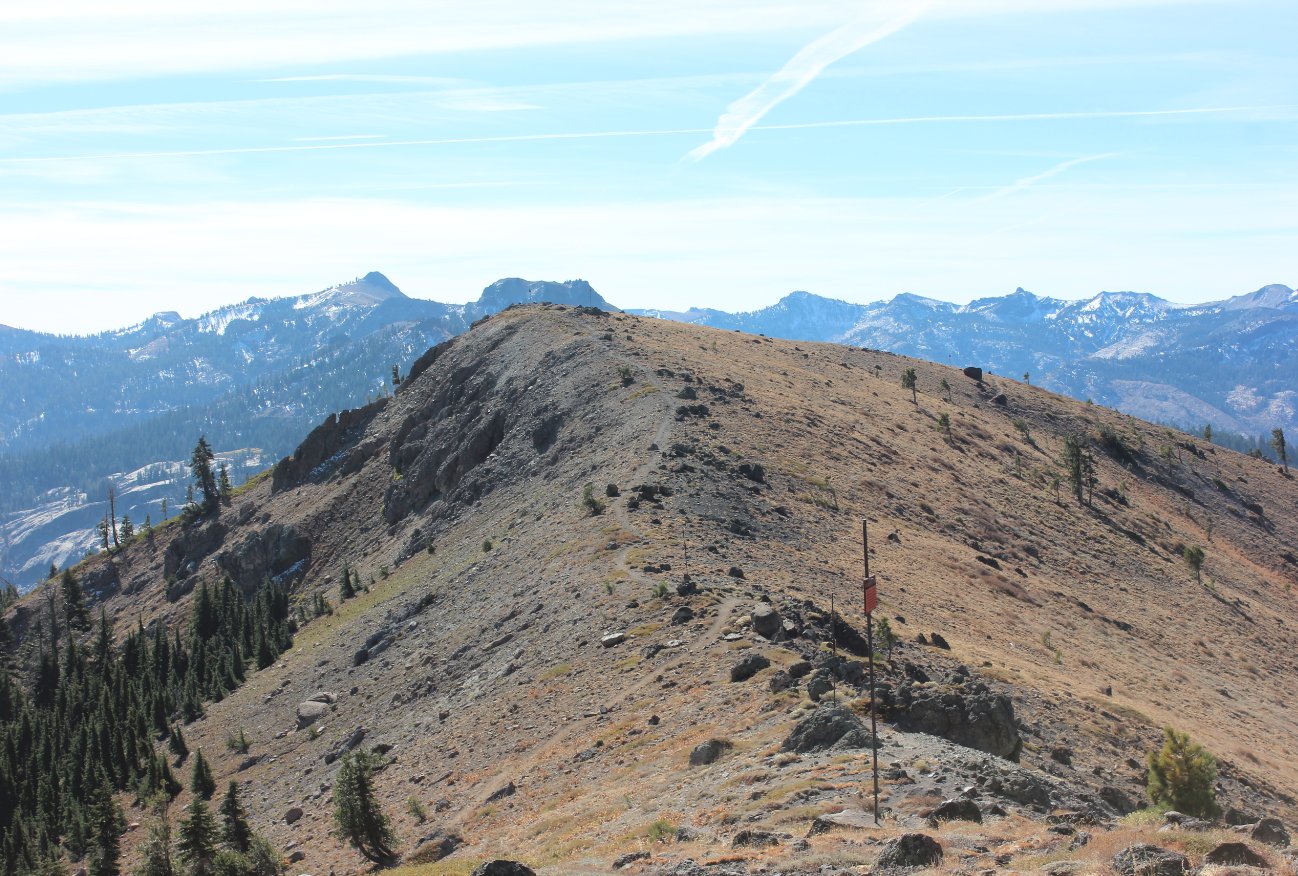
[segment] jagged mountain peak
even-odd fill
[[[378,272],[371,272],[349,282],[326,289],[312,295],[302,296],[295,306],[301,309],[320,307],[348,306],[353,307],[372,307],[391,299],[406,299],[406,295],[384,275]]]
[[[1252,308],[1268,308],[1279,309],[1298,305],[1298,292],[1287,286],[1280,284],[1270,284],[1253,292],[1233,297],[1222,303],[1222,310],[1240,310]]]
[[[564,281],[533,281],[520,278],[503,278],[487,286],[483,291],[477,302],[470,306],[471,311],[479,315],[496,313],[512,305],[546,302],[576,306],[592,306],[604,309],[616,309],[593,289],[589,282],[579,279]]]

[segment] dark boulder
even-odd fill
[[[692,750],[689,759],[690,766],[704,766],[715,762],[727,750],[733,746],[725,740],[713,739],[698,745]]]
[[[855,748],[871,748],[871,734],[856,714],[843,706],[827,704],[820,706],[796,724],[792,732],[782,745],[780,750],[800,753]]]
[[[730,670],[730,682],[741,682],[749,679],[759,672],[770,666],[770,660],[763,655],[756,653],[749,653],[742,657]]]
[[[777,846],[781,843],[778,836],[770,832],[750,829],[745,829],[736,834],[732,841],[732,848],[764,848]]]
[[[983,378],[983,371],[980,367],[974,366],[968,366],[962,369],[962,373],[969,378],[981,382]]]
[[[471,876],[536,876],[535,871],[523,864],[518,862],[505,860],[494,860],[483,864],[473,870]]]
[[[751,614],[752,630],[758,634],[769,639],[777,638],[782,629],[782,619],[774,607],[767,603],[760,603],[754,609]]]
[[[1111,861],[1112,868],[1122,876],[1185,876],[1192,871],[1189,861],[1184,855],[1150,844],[1141,843],[1131,846],[1117,853]]]
[[[933,866],[943,859],[943,851],[941,845],[933,838],[924,834],[905,834],[886,843],[876,863],[876,869],[880,870],[925,867]]]
[[[1204,860],[1204,864],[1232,866],[1245,866],[1261,868],[1269,868],[1269,863],[1266,858],[1244,843],[1238,842],[1230,842],[1220,844],[1206,854]]]
[[[1287,848],[1291,841],[1290,835],[1281,821],[1275,818],[1264,818],[1256,824],[1250,833],[1250,837],[1255,840],[1279,848]]]
[[[1127,793],[1114,786],[1104,786],[1099,790],[1098,795],[1101,800],[1112,808],[1120,815],[1127,815],[1133,812],[1138,808],[1136,804]]]
[[[970,799],[961,797],[946,800],[927,815],[930,825],[936,827],[940,822],[951,821],[965,821],[982,823],[982,815],[976,803]]]

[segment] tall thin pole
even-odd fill
[[[831,592],[831,635],[832,669],[830,676],[834,697],[834,702],[837,703],[836,683],[835,682],[836,676],[839,671],[836,643],[836,614],[835,607],[834,596]]]
[[[868,539],[868,519],[862,519],[864,573],[863,586],[863,606],[866,610],[867,644],[869,663],[871,731],[872,743],[874,811],[874,820],[876,825],[880,824],[879,805],[879,778],[875,662],[875,650],[873,644],[873,623],[867,594],[870,584]]]

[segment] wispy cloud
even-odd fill
[[[1041,172],[1021,178],[987,196],[987,200],[1005,197],[1027,189],[1039,183],[1059,175],[1075,167],[1085,164],[1117,157],[1120,153],[1114,152],[1074,158],[1061,162]]]
[[[0,157],[0,164],[33,164],[98,160],[137,159],[361,149],[399,148],[451,145],[564,140],[585,140],[695,135],[710,133],[710,128],[666,128],[661,129],[541,133],[451,138],[350,141],[214,148],[210,149],[47,156],[18,156]],[[1296,109],[1298,105],[1273,105],[1269,106],[1233,106],[1168,109],[964,115],[948,115],[836,120],[782,124],[752,125],[747,131],[777,131],[856,127],[955,123],[987,123],[1119,119],[1151,119],[1251,113]]]
[[[804,47],[778,71],[752,91],[730,104],[717,123],[711,140],[690,151],[686,156],[687,160],[698,161],[718,150],[731,146],[776,106],[800,92],[831,64],[900,30],[917,19],[930,4],[930,0],[908,0],[891,9],[876,1],[867,14],[821,37]]]

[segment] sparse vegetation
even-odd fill
[[[598,516],[603,514],[606,509],[606,503],[601,499],[595,495],[595,484],[592,482],[586,484],[583,489],[582,501],[581,503],[590,516]]]
[[[417,823],[422,825],[428,821],[428,813],[426,808],[422,802],[414,796],[410,796],[407,801],[407,810],[410,815]]]
[[[1202,547],[1195,545],[1187,545],[1182,552],[1182,556],[1186,564],[1192,571],[1195,574],[1196,582],[1202,583],[1201,571],[1205,556],[1205,552]]]
[[[656,844],[669,842],[674,838],[677,830],[676,826],[665,820],[657,820],[650,825],[646,832],[646,838],[651,842]]]
[[[249,751],[251,746],[251,742],[247,737],[243,728],[241,727],[236,734],[231,734],[227,735],[225,743],[229,750],[236,753],[246,755]]]

